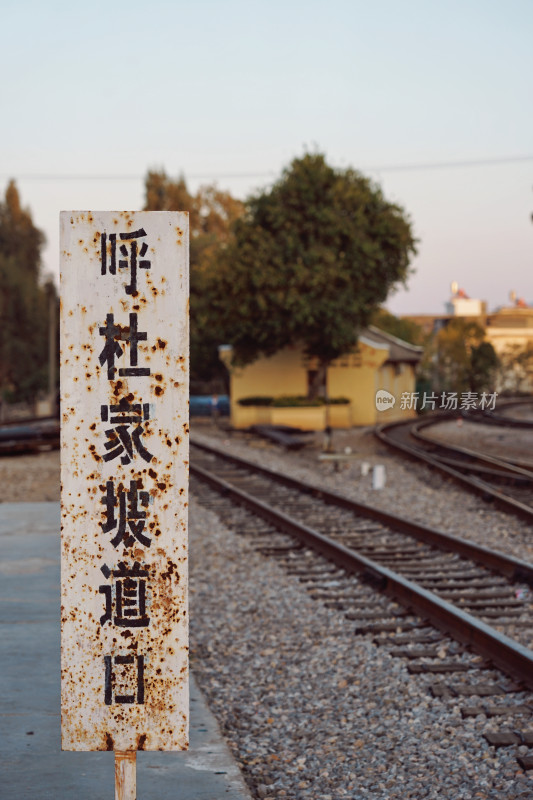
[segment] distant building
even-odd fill
[[[508,375],[501,378],[499,389],[520,386],[521,391],[533,389],[533,382],[523,365],[512,365],[519,354],[533,348],[533,307],[522,298],[517,298],[515,291],[509,294],[510,305],[502,306],[491,312],[487,312],[486,302],[468,297],[465,291],[453,283],[451,299],[445,304],[446,313],[441,315],[406,315],[406,318],[419,324],[426,334],[436,333],[453,319],[460,318],[472,320],[484,328],[486,341],[490,342],[503,363]]]
[[[445,313],[438,315],[421,314],[419,315],[404,315],[404,318],[408,319],[419,325],[426,334],[431,334],[436,333],[450,322],[454,318],[458,317],[472,319],[484,327],[487,311],[487,306],[485,301],[470,298],[465,291],[454,282],[451,287],[452,289],[452,294],[449,300],[445,304]]]
[[[518,299],[513,307],[503,307],[488,315],[486,319],[486,339],[491,342],[498,355],[511,350],[524,350],[529,346],[533,346],[533,308],[527,305],[523,300]]]
[[[450,300],[446,305],[446,310],[449,315],[453,317],[483,317],[486,313],[486,303],[480,300],[470,298],[463,289],[457,288],[453,291],[454,284],[452,286],[452,296]]]

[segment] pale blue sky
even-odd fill
[[[145,174],[149,168],[164,168],[171,177],[183,172],[192,188],[212,180],[241,197],[267,186],[293,158],[308,148],[321,150],[332,165],[359,169],[380,183],[387,198],[405,207],[421,243],[407,291],[401,290],[387,303],[395,313],[442,312],[452,279],[493,307],[506,303],[510,289],[533,304],[533,47],[533,3],[529,0],[407,0],[304,2],[297,0],[261,2],[239,0],[187,2],[101,2],[0,0],[2,24],[0,34],[0,191],[4,192],[9,176],[16,179],[24,205],[29,206],[35,222],[46,234],[45,269],[58,275],[58,216],[61,209],[141,209]],[[473,166],[394,170],[389,167],[487,161],[521,157],[529,159]]]

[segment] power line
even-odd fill
[[[371,166],[364,166],[357,169],[362,172],[420,171],[424,170],[468,168],[509,164],[533,161],[533,155],[525,155],[521,156],[499,157],[483,159],[474,159],[446,162],[433,162],[402,164],[394,164]],[[110,175],[81,174],[77,175],[61,174],[35,174],[19,174],[16,180],[57,181],[117,181],[144,180],[145,176],[124,174]],[[189,174],[183,173],[188,180],[212,180],[261,179],[275,177],[277,173],[270,171],[259,173],[193,173]],[[4,173],[0,175],[3,180],[8,179],[13,176]]]
[[[55,174],[21,174],[17,176],[16,180],[41,180],[45,181],[58,180],[87,180],[110,181],[117,181],[144,180],[146,175],[98,175],[90,174],[81,175]],[[185,174],[182,170],[178,174],[183,174],[185,178],[194,180],[198,179],[205,180],[219,179],[258,178],[273,177],[277,174],[273,171],[266,173],[233,173]],[[14,175],[0,174],[0,178],[5,179],[9,179]]]
[[[533,161],[533,155],[525,155],[523,156],[517,156],[496,158],[484,159],[475,159],[452,162],[438,162],[414,164],[402,165],[394,165],[370,167],[363,168],[369,171],[410,171],[430,169],[443,169],[464,168],[499,165],[531,161]]]

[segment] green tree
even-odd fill
[[[486,391],[490,389],[494,390],[494,383],[500,362],[492,344],[487,341],[483,341],[478,345],[472,347],[470,358],[470,374],[469,378],[470,390],[474,392],[479,392]]]
[[[533,363],[533,345],[530,344],[524,345],[513,344],[515,345],[508,345],[500,355],[498,381],[498,387],[500,391],[509,394],[513,394],[530,393],[532,389]]]
[[[427,337],[420,325],[411,320],[397,317],[383,308],[380,308],[372,314],[371,323],[378,328],[406,342],[416,345],[424,345],[425,341]]]
[[[485,330],[480,324],[472,320],[458,317],[450,321],[444,328],[440,330],[428,348],[425,356],[423,368],[429,376],[434,389],[440,391],[464,392],[469,391],[478,392],[493,388],[492,383],[495,378],[498,365],[498,358],[491,344],[485,340]]]
[[[29,211],[22,208],[18,191],[15,183],[12,179],[6,188],[4,201],[0,203],[0,253],[6,258],[15,258],[18,271],[29,277],[36,283],[39,277],[41,260],[41,250],[45,240],[44,235],[34,225]]]
[[[231,239],[231,224],[242,215],[244,208],[243,203],[215,186],[209,185],[200,187],[195,195],[189,191],[184,177],[180,176],[175,180],[168,178],[163,171],[150,171],[145,179],[145,210],[173,210],[189,212],[190,240],[190,268],[191,360],[191,389],[199,382],[206,382],[213,378],[226,379],[225,369],[218,358],[218,346],[222,341],[221,335],[213,324],[208,288],[210,273],[215,267],[215,260],[219,251],[225,247]]]
[[[405,282],[409,272],[409,261],[416,248],[410,224],[401,208],[385,200],[380,188],[352,169],[341,170],[330,167],[322,154],[308,154],[294,160],[271,189],[248,200],[245,216],[234,224],[235,237],[219,255],[216,271],[211,273],[209,292],[217,325],[224,333],[224,341],[233,346],[235,363],[246,364],[262,354],[269,355],[292,343],[301,343],[307,355],[318,358],[318,380],[323,383],[327,363],[354,347],[361,329],[368,324],[374,311],[386,298],[394,286]]]
[[[49,316],[50,298],[57,304],[57,294],[51,280],[41,283],[41,265],[40,254],[44,241],[44,236],[34,225],[29,211],[21,207],[19,194],[14,181],[9,181],[4,200],[0,202],[0,392],[2,399],[12,401],[33,400],[39,391],[48,389]]]

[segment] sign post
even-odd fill
[[[137,750],[185,750],[188,745],[187,511],[188,499],[188,215],[180,212],[71,212],[61,213],[61,391],[62,569],[61,610],[62,632],[62,750],[115,750],[116,799],[135,799],[135,758]]]
[[[131,751],[125,752],[115,751],[115,800],[136,800],[136,751]]]

